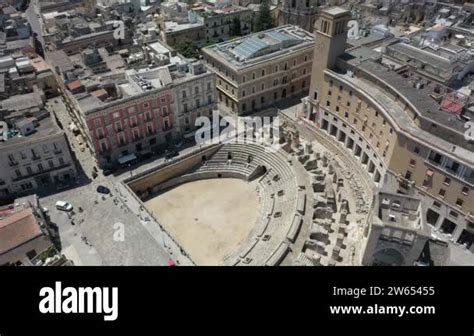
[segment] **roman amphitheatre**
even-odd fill
[[[127,179],[122,184],[123,191],[130,195],[128,206],[139,210],[140,217],[151,231],[159,226],[164,245],[175,252],[173,256],[181,265],[351,265],[358,264],[363,252],[362,247],[366,238],[371,201],[373,197],[373,183],[368,175],[351,167],[347,154],[333,155],[339,149],[330,143],[323,143],[324,139],[301,139],[296,127],[285,124],[281,129],[278,150],[268,151],[266,145],[233,143],[215,144],[203,147]]]

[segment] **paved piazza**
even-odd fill
[[[145,202],[145,206],[151,211],[158,220],[177,241],[190,255],[193,260],[199,265],[216,265],[221,263],[225,256],[235,251],[248,236],[255,224],[259,210],[258,194],[256,190],[257,181],[249,182],[232,178],[223,178],[221,179],[210,179],[194,181],[180,185],[162,193]]]

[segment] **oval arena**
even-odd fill
[[[232,143],[212,145],[195,151],[127,179],[122,185],[123,189],[133,195],[127,206],[140,208],[141,217],[151,231],[154,225],[160,226],[163,246],[176,246],[182,264],[211,265],[313,265],[352,264],[354,242],[360,242],[360,232],[349,228],[349,217],[363,219],[367,217],[368,209],[361,209],[341,187],[345,179],[355,192],[358,179],[343,168],[344,162],[339,162],[320,145],[310,143],[300,144],[298,137],[287,132],[286,136],[294,139],[284,143],[278,151],[268,151],[263,145]],[[349,208],[354,208],[353,214],[347,214]]]

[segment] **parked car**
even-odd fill
[[[114,173],[114,170],[110,169],[104,169],[103,171],[103,175],[106,176],[108,176]]]
[[[56,204],[56,208],[59,210],[64,211],[68,211],[66,212],[72,211],[73,207],[73,205],[67,202],[63,201],[57,201]]]
[[[100,185],[97,188],[97,192],[104,194],[108,194],[110,193],[110,189],[104,186]]]

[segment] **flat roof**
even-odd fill
[[[290,25],[285,25],[225,42],[220,43],[201,49],[207,54],[215,59],[228,65],[237,70],[279,57],[285,57],[294,52],[305,48],[312,49],[314,45],[314,35],[296,26]]]
[[[398,43],[387,46],[387,49],[396,51],[405,55],[412,59],[420,60],[424,63],[437,68],[445,70],[450,70],[453,68],[453,64],[448,59],[424,50],[415,47],[402,42]]]
[[[349,13],[351,12],[343,8],[335,6],[336,7],[326,8],[328,9],[324,9],[321,11],[329,14],[335,16],[347,13]]]

